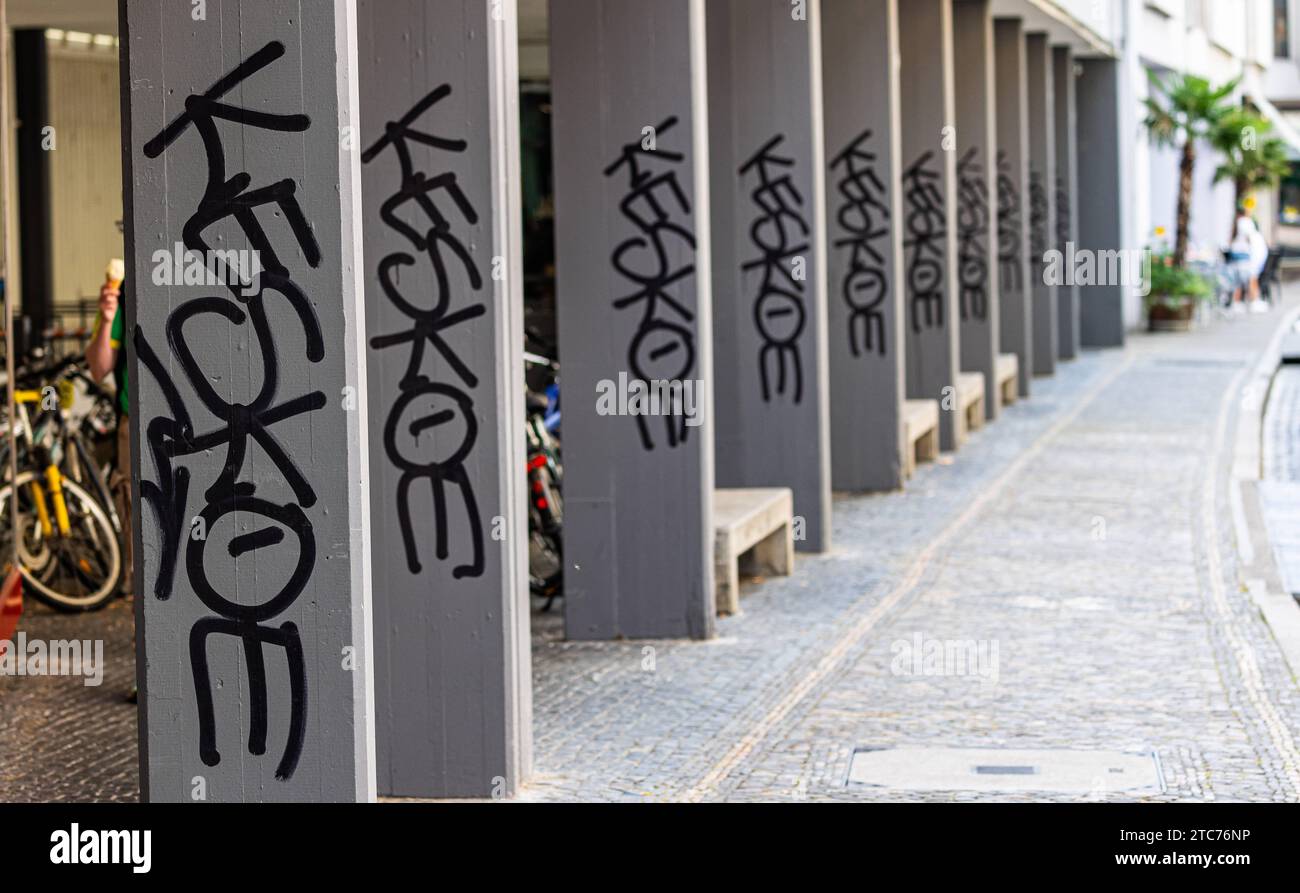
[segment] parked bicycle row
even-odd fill
[[[10,555],[17,536],[20,571],[26,593],[59,610],[72,612],[98,609],[119,594],[125,572],[123,527],[118,508],[121,493],[130,485],[113,472],[116,414],[113,392],[96,383],[79,360],[46,361],[38,351],[20,366],[15,377],[15,416],[11,419],[0,408],[0,460],[4,485],[0,490],[0,554]],[[11,463],[8,439],[12,425],[17,463]],[[17,515],[12,517],[12,490],[17,487]]]

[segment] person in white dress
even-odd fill
[[[1269,304],[1261,299],[1261,278],[1268,260],[1269,248],[1267,241],[1252,220],[1249,232],[1252,273],[1251,293],[1252,297],[1250,308],[1253,312],[1267,312]]]
[[[1253,303],[1258,297],[1258,281],[1253,261],[1253,242],[1251,234],[1259,232],[1254,222],[1244,210],[1240,210],[1234,226],[1233,240],[1229,249],[1228,264],[1234,284],[1234,291],[1231,310],[1235,313],[1245,312],[1244,296],[1248,293]]]

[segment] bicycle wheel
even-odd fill
[[[113,528],[120,537],[123,533],[115,502],[106,478],[100,470],[86,441],[78,432],[66,432],[65,437],[65,473],[95,498],[104,511]]]
[[[44,573],[54,559],[37,518],[37,510],[31,484],[35,477],[29,473],[25,476],[20,472],[21,483],[18,494],[20,543],[19,553],[22,566],[37,575]],[[7,516],[10,509],[9,497],[10,489],[6,482],[0,489],[4,497],[4,504],[0,506],[0,547],[0,555],[5,561],[5,569],[10,567],[8,560],[12,554],[9,539],[13,532]]]
[[[41,479],[33,472],[27,471],[18,475],[20,507],[16,523],[10,518],[9,485],[0,488],[0,550],[9,549],[8,540],[16,529],[20,534],[21,573],[25,581],[24,591],[57,610],[69,614],[100,609],[117,594],[123,571],[122,553],[117,534],[102,507],[77,483],[66,479],[62,484],[70,525],[69,535],[40,536],[30,484]]]
[[[548,465],[543,465],[529,471],[529,558],[530,590],[533,595],[547,599],[546,610],[562,594],[563,584],[562,509],[561,497]]]

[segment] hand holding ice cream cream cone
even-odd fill
[[[125,268],[124,261],[119,258],[114,258],[109,263],[106,270],[106,282],[116,290],[119,290],[125,278]]]
[[[100,293],[99,304],[100,313],[105,323],[110,325],[115,317],[119,303],[121,287],[125,277],[125,269],[123,260],[115,258],[108,264],[106,271],[106,281]]]

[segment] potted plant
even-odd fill
[[[1165,253],[1152,255],[1150,275],[1150,290],[1146,297],[1148,324],[1150,331],[1186,331],[1190,329],[1198,302],[1211,299],[1214,291],[1206,278],[1194,271],[1175,264],[1173,255]]]

